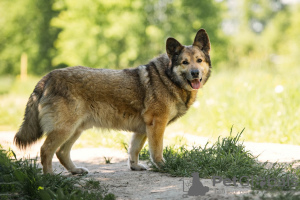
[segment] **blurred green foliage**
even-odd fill
[[[300,28],[300,4],[284,4],[278,0],[255,1],[249,0],[240,1],[236,0],[203,0],[199,1],[185,0],[151,0],[147,1],[135,0],[120,0],[100,1],[88,0],[84,1],[76,0],[49,0],[45,1],[35,0],[0,0],[0,74],[10,74],[15,75],[20,73],[20,58],[22,53],[26,53],[28,57],[28,73],[42,75],[56,68],[78,65],[93,67],[110,68],[118,69],[137,66],[145,63],[153,57],[165,52],[165,41],[168,36],[174,37],[184,44],[191,44],[197,30],[201,28],[206,29],[210,37],[212,45],[212,59],[214,68],[231,67],[268,67],[294,65],[299,64]]]
[[[165,41],[169,36],[174,37],[184,44],[191,44],[198,29],[205,28],[210,36],[212,47],[211,55],[214,73],[204,90],[199,93],[199,99],[186,115],[169,127],[169,132],[185,132],[189,126],[188,133],[212,136],[226,135],[228,127],[234,124],[239,129],[246,127],[245,139],[257,142],[265,141],[296,144],[300,144],[299,130],[300,100],[300,84],[296,81],[300,74],[300,3],[282,3],[290,0],[212,0],[193,1],[189,0],[112,0],[108,1],[50,0],[46,1],[32,0],[0,0],[0,130],[15,130],[21,124],[25,106],[29,96],[40,77],[53,69],[68,66],[80,65],[95,67],[121,69],[147,63],[153,57],[165,52]],[[20,74],[20,58],[23,53],[28,54],[28,70],[31,75],[25,82],[14,76]],[[101,143],[109,143],[110,138],[104,138]],[[125,139],[120,132],[116,136]]]
[[[0,58],[1,62],[0,71],[1,75],[6,73],[15,74],[19,73],[20,69],[20,58],[22,53],[26,53],[29,57],[28,64],[30,73],[39,74],[44,73],[52,69],[52,60],[56,55],[57,50],[54,46],[54,43],[57,39],[58,35],[61,30],[57,27],[51,25],[51,21],[59,14],[59,11],[54,10],[53,7],[55,0],[40,1],[38,0],[16,0],[18,1],[0,0],[0,27],[1,25],[0,34]]]
[[[270,68],[275,70],[280,69],[287,69],[291,67],[299,67],[299,57],[300,53],[299,48],[300,42],[300,14],[299,16],[300,7],[300,3],[292,4],[293,3],[284,4],[279,0],[269,0],[265,1],[251,0],[245,0],[236,8],[241,10],[233,16],[240,18],[232,20],[238,23],[237,30],[230,35],[229,60],[230,64],[239,67],[254,68],[258,69],[263,68]]]

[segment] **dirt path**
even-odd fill
[[[192,178],[171,177],[167,175],[150,171],[142,171],[138,172],[129,170],[126,162],[127,154],[123,151],[105,148],[87,148],[83,149],[75,149],[70,153],[76,165],[88,168],[90,172],[85,178],[92,178],[100,181],[108,187],[110,192],[114,193],[118,199],[184,199],[235,199],[251,192],[250,187],[243,187],[225,186],[221,184],[212,185],[211,179],[201,179],[202,185],[209,187],[209,191],[203,196],[192,197],[187,195],[187,191],[191,184]],[[246,149],[251,151],[255,155],[262,154],[258,157],[260,161],[272,161],[289,162],[295,160],[300,160],[300,146],[265,143],[255,143],[245,142]],[[10,146],[16,153],[19,158],[30,155],[34,157],[39,154],[40,142],[33,146],[25,152],[20,151],[14,146],[11,143],[14,133],[0,132],[0,144],[6,148]],[[66,175],[70,174],[63,169],[56,157],[53,159],[56,172],[62,172]],[[197,141],[194,136],[187,136],[187,138],[201,143],[205,143],[205,138],[199,137]],[[104,157],[112,157],[111,164],[105,164]]]

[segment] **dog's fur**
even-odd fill
[[[144,166],[138,163],[138,155],[148,137],[149,147],[151,158],[157,166],[163,165],[163,137],[166,126],[184,114],[195,101],[198,89],[204,85],[210,76],[211,64],[209,53],[210,49],[209,37],[204,29],[199,29],[192,46],[183,46],[174,38],[167,38],[166,49],[167,53],[159,56],[150,61],[147,65],[143,65],[136,68],[120,70],[100,69],[94,69],[79,66],[55,70],[49,73],[39,81],[30,97],[26,107],[24,120],[13,141],[22,149],[36,141],[46,132],[47,137],[41,148],[41,160],[44,173],[52,173],[52,159],[55,152],[62,165],[73,174],[88,173],[87,169],[75,166],[70,157],[71,147],[81,134],[81,132],[94,126],[105,128],[132,131],[133,133],[129,149],[129,167],[133,170],[145,170]]]

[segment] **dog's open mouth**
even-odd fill
[[[190,81],[191,80],[187,80],[187,81],[193,89],[199,89],[201,85],[202,78],[200,79],[194,79]]]

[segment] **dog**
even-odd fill
[[[168,38],[166,42],[166,53],[151,60],[148,64],[123,70],[97,69],[79,66],[53,70],[42,78],[37,84],[27,103],[23,122],[14,138],[14,142],[20,149],[25,148],[38,140],[43,134],[47,135],[40,151],[41,161],[44,173],[53,173],[52,160],[55,152],[61,164],[72,174],[84,174],[89,172],[86,168],[78,167],[71,161],[70,154],[72,146],[84,130],[96,127],[134,132],[128,150],[128,165],[131,170],[146,170],[146,167],[139,163],[138,154],[148,138],[149,149],[151,160],[159,167],[164,166],[163,151],[163,137],[166,126],[185,114],[196,99],[198,89],[203,87],[210,76],[211,71],[210,48],[210,43],[208,35],[204,29],[200,29],[196,34],[193,44],[189,46],[183,46],[175,38]]]

